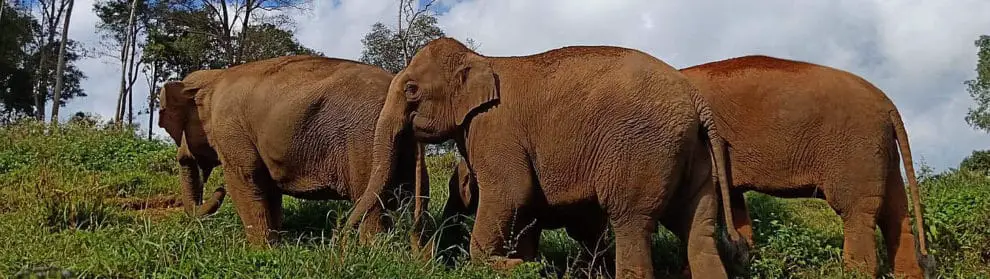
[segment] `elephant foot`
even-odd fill
[[[410,242],[412,250],[414,254],[419,255],[422,260],[427,261],[432,260],[434,256],[435,251],[434,247],[435,247],[434,241],[432,239],[423,244],[422,238],[420,235],[413,233],[415,234],[410,235]]]
[[[494,269],[498,271],[508,273],[517,266],[524,263],[523,259],[510,258],[498,256],[492,256],[488,261],[488,265]]]

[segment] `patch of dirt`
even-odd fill
[[[180,208],[148,208],[144,210],[139,211],[141,216],[144,216],[155,222],[160,221],[166,219],[175,214],[179,214],[183,213],[181,206]]]

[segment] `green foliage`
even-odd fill
[[[49,101],[54,95],[55,80],[57,76],[55,64],[59,50],[60,42],[53,37],[49,43],[37,37],[48,34],[41,30],[36,18],[28,11],[12,7],[4,1],[3,16],[0,20],[0,31],[4,35],[0,37],[0,114],[0,123],[7,123],[21,117],[35,114],[36,103],[34,98],[35,82],[41,81],[41,89]],[[81,82],[87,76],[75,65],[84,52],[76,41],[69,40],[67,44],[64,82],[60,98],[59,106],[64,106],[66,101],[73,98],[86,96],[81,86]],[[43,54],[48,56],[44,69],[39,70]]]
[[[925,180],[921,188],[924,199],[925,220],[927,227],[927,232],[931,241],[929,248],[939,264],[937,272],[947,278],[990,278],[990,221],[990,183],[990,178],[983,174],[964,170],[939,174]]]
[[[974,150],[971,155],[965,158],[960,164],[960,169],[972,171],[985,174],[990,176],[990,150]]]
[[[322,53],[308,48],[304,46],[295,39],[293,32],[278,28],[275,24],[266,23],[249,27],[244,35],[245,40],[242,42],[244,50],[241,58],[245,61],[254,61],[288,55],[306,54],[311,55],[322,55]]]
[[[461,257],[453,268],[421,259],[408,248],[409,207],[389,214],[402,216],[396,230],[385,234],[370,245],[357,245],[355,235],[341,235],[337,230],[351,209],[348,201],[304,201],[285,196],[283,242],[273,249],[253,249],[247,245],[238,216],[229,199],[216,215],[201,219],[187,218],[180,208],[123,209],[124,201],[174,195],[179,192],[174,146],[165,142],[144,140],[132,130],[109,129],[97,119],[81,114],[78,119],[49,132],[38,122],[26,121],[0,128],[0,248],[0,274],[69,274],[73,277],[245,277],[416,278],[536,278],[556,275],[579,277],[585,272],[572,266],[579,248],[562,230],[544,231],[541,237],[541,258],[505,276]],[[841,262],[842,222],[823,201],[808,199],[780,199],[756,193],[746,194],[754,224],[756,248],[745,278],[869,278],[843,270]],[[921,184],[930,251],[939,264],[936,273],[941,278],[990,278],[990,193],[990,177],[966,169],[926,175]],[[662,228],[653,239],[654,260],[658,277],[679,277],[684,261],[684,246],[673,234]],[[453,153],[427,157],[431,188],[430,213],[438,217],[447,195],[447,181],[458,159]],[[222,167],[209,180],[208,190],[223,182]]]
[[[75,64],[83,57],[84,51],[78,42],[70,39],[67,43],[65,57],[65,68],[62,91],[60,97],[60,106],[64,106],[66,101],[78,97],[83,97],[87,96],[81,86],[81,81],[88,77]],[[57,77],[57,69],[54,65],[59,53],[60,41],[56,40],[51,43],[44,46],[32,53],[24,67],[27,69],[37,69],[41,59],[42,52],[47,52],[49,59],[46,70],[42,72],[41,78],[49,80],[44,90],[48,93],[46,99],[51,100],[54,95],[55,85],[55,81]]]
[[[380,22],[373,24],[370,32],[361,40],[364,47],[360,61],[366,63],[379,66],[393,73],[397,73],[404,68],[411,57],[428,42],[444,36],[444,32],[437,24],[437,19],[430,14],[424,14],[417,17],[408,28],[393,30]]]
[[[977,74],[976,79],[965,81],[969,92],[976,102],[976,108],[970,108],[965,119],[967,123],[971,125],[975,128],[990,132],[990,36],[986,35],[981,35],[974,43],[978,50],[978,58],[976,70]]]
[[[24,67],[29,59],[29,50],[37,25],[36,21],[29,12],[12,7],[7,1],[0,1],[0,5],[4,5],[0,24],[0,33],[4,34],[0,38],[0,114],[0,119],[4,122],[10,121],[19,116],[27,115],[33,112],[34,101],[31,96],[33,87],[32,80],[34,73],[30,69]]]

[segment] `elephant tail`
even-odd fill
[[[701,133],[702,138],[706,139],[711,149],[713,163],[713,172],[714,184],[719,188],[721,199],[724,220],[727,232],[731,242],[739,244],[745,241],[735,229],[730,202],[729,188],[733,185],[731,178],[731,163],[729,160],[729,143],[722,138],[719,134],[715,122],[714,115],[707,102],[699,94],[695,94],[694,101],[703,130]]]
[[[910,148],[907,134],[902,120],[897,109],[890,110],[890,116],[895,132],[896,141],[898,142],[899,149],[905,170],[911,195],[915,220],[919,249],[922,256],[928,256],[925,238],[919,188],[916,177]]]

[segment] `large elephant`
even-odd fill
[[[920,255],[927,255],[918,189],[906,132],[897,109],[884,93],[867,81],[851,73],[820,65],[765,56],[745,56],[693,66],[680,70],[697,86],[710,104],[722,136],[731,144],[732,172],[734,183],[730,194],[735,226],[752,243],[752,231],[743,193],[752,190],[780,197],[815,197],[824,199],[842,218],[844,229],[844,261],[847,267],[858,266],[868,273],[877,272],[874,232],[879,223],[895,275],[916,278],[923,276],[915,250],[915,239],[920,246]],[[908,204],[899,165],[898,148],[902,157],[911,191],[918,236],[912,236],[907,210]]]
[[[380,68],[352,61],[314,56],[299,55],[275,58],[252,62],[220,70],[199,70],[188,75],[181,81],[167,81],[160,93],[161,106],[159,123],[179,146],[177,158],[180,165],[184,208],[190,215],[199,216],[215,212],[226,192],[221,187],[205,205],[201,201],[203,186],[213,167],[223,164],[225,182],[251,245],[272,244],[277,241],[277,231],[282,225],[282,194],[305,199],[356,199],[363,194],[371,173],[371,151],[377,117],[385,102],[385,96],[392,74]],[[387,175],[399,184],[399,195],[386,200],[386,208],[395,208],[398,199],[414,192],[422,197],[428,195],[428,183],[421,146],[410,134],[396,135],[394,144],[400,147],[393,162],[398,167]],[[391,221],[374,211],[369,217],[375,220],[367,229],[376,232],[391,226]],[[420,197],[416,202],[414,222],[418,224],[427,201]]]
[[[359,200],[347,224],[357,226],[364,212],[377,210],[376,197],[391,182],[387,174],[393,171],[395,154],[402,149],[393,144],[396,136],[413,132],[420,141],[432,143],[453,139],[478,183],[477,214],[471,235],[470,253],[474,261],[495,260],[493,266],[506,268],[535,257],[541,228],[559,228],[587,232],[577,240],[585,244],[600,239],[609,224],[615,232],[618,277],[653,277],[650,240],[659,220],[687,242],[691,273],[702,278],[727,277],[716,246],[715,234],[719,205],[712,174],[712,158],[707,139],[716,136],[713,123],[699,118],[699,108],[708,109],[690,82],[671,66],[640,51],[616,47],[567,47],[529,56],[515,57],[488,57],[477,54],[452,38],[441,38],[430,42],[415,55],[408,66],[393,78],[384,107],[378,119],[373,150],[374,169],[365,195]],[[716,165],[725,168],[723,152],[715,152]],[[720,170],[719,179],[728,178]]]

